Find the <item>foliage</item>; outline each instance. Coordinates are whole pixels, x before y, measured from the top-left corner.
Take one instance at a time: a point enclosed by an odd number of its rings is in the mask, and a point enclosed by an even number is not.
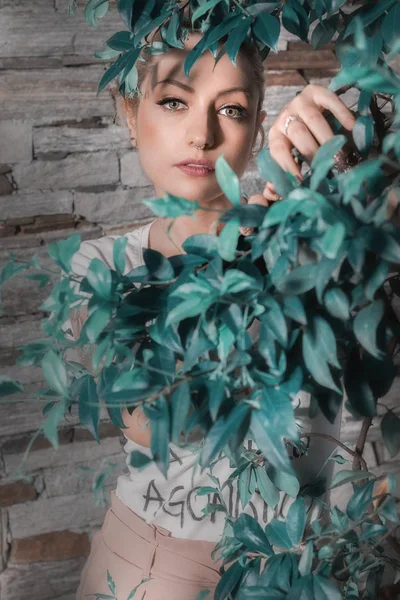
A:
[[[349,142],[333,119],[336,135],[318,151],[302,184],[280,169],[265,148],[257,158],[262,178],[271,181],[284,199],[270,207],[238,204],[238,180],[222,155],[217,162],[217,179],[233,207],[220,217],[226,224],[219,237],[198,234],[184,241],[185,254],[167,258],[152,249],[144,250],[144,265],[125,273],[124,239],[114,244],[115,271],[94,258],[86,276],[78,279],[71,271],[71,260],[81,241],[78,235],[49,246],[49,255],[65,274],[39,309],[50,314],[42,329],[50,339],[25,346],[19,364],[40,364],[49,387],[40,394],[50,402],[44,407],[44,435],[57,447],[57,428],[66,412],[78,407],[80,421],[98,438],[100,400],[107,406],[114,425],[123,426],[120,408],[142,405],[152,424],[152,454],[163,473],[168,474],[168,443],[200,427],[203,437],[198,464],[212,473],[212,465],[226,455],[235,465],[243,507],[257,489],[267,504],[275,507],[280,489],[294,498],[285,519],[275,518],[263,529],[253,517],[243,513],[235,521],[221,502],[218,507],[226,513],[226,531],[216,551],[226,568],[214,595],[215,599],[377,598],[384,570],[400,566],[383,545],[398,522],[393,476],[379,478],[369,472],[362,454],[371,419],[380,418],[382,438],[392,457],[400,451],[400,416],[379,401],[391,388],[396,372],[393,356],[398,346],[399,324],[390,302],[399,292],[400,232],[386,216],[390,202],[399,202],[400,116],[400,80],[388,63],[400,50],[396,34],[400,27],[400,12],[397,0],[367,1],[356,7],[341,0],[289,0],[285,2],[244,2],[209,0],[188,3],[204,37],[188,55],[184,66],[187,74],[197,58],[208,48],[217,59],[218,41],[227,36],[222,48],[233,62],[244,38],[257,44],[265,57],[276,46],[281,25],[317,49],[336,37],[336,51],[343,68],[331,83],[331,89],[359,89],[353,145],[357,158],[350,168],[340,169],[335,154]],[[353,494],[344,513],[336,507],[326,510],[326,518],[308,522],[307,507],[310,499],[319,500],[328,482],[300,487],[289,461],[287,447],[302,445],[293,405],[300,390],[311,394],[311,408],[333,422],[343,401],[361,427],[356,451],[340,444],[354,458],[352,467],[339,472],[329,486],[353,482]],[[99,91],[118,75],[122,94],[136,91],[135,65],[144,37],[158,26],[165,37],[165,48],[178,46],[188,31],[178,2],[119,0],[117,5],[126,29],[110,37],[100,58],[116,60],[100,81]],[[89,293],[89,317],[77,342],[67,341],[61,328],[72,306],[83,305]],[[156,215],[173,216],[193,213],[193,203],[171,195],[145,200]],[[66,349],[84,345],[93,346],[92,372],[66,360]],[[94,27],[113,4],[105,0],[88,0],[85,9],[86,19]],[[33,265],[20,265],[13,256],[1,274],[1,284]],[[6,396],[21,390],[21,384],[2,377],[0,392]],[[250,239],[239,236],[238,225],[256,228]],[[258,450],[244,451],[243,440],[253,438]],[[389,121],[379,104],[382,100],[394,109]],[[254,323],[260,324],[255,340],[246,330]],[[213,478],[213,493],[218,494],[224,484]],[[133,465],[144,467],[146,459],[136,454]],[[149,47],[149,51],[162,51],[161,45]]]

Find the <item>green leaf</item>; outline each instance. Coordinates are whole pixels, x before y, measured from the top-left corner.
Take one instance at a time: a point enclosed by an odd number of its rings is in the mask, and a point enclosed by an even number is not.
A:
[[[80,424],[85,425],[99,444],[100,442],[98,433],[98,429],[100,418],[100,405],[98,396],[96,383],[91,375],[85,375],[80,389],[79,398],[79,404],[78,411]]]
[[[57,402],[53,407],[47,414],[45,422],[43,428],[43,432],[46,438],[48,439],[55,449],[59,448],[58,430],[58,426],[63,419],[66,411],[68,407],[67,404],[67,400],[64,398]]]
[[[390,47],[394,46],[399,39],[400,23],[400,6],[397,2],[389,11],[382,22],[381,29],[382,36],[386,44]]]
[[[256,476],[257,486],[261,496],[268,506],[272,509],[276,507],[279,501],[280,496],[279,491],[269,477],[264,467],[258,466],[256,469]]]
[[[226,445],[234,432],[240,428],[243,422],[248,416],[250,409],[249,405],[241,404],[237,404],[226,418],[220,417],[214,424],[209,431],[205,439],[204,444],[201,450],[199,462],[201,466],[207,466],[218,454]]]
[[[235,205],[240,205],[241,195],[240,184],[238,176],[236,174],[225,159],[223,154],[218,157],[218,158],[215,164],[215,172],[217,181],[221,189],[227,198]]]
[[[86,20],[89,25],[97,28],[99,24],[98,19],[104,17],[107,13],[109,9],[109,0],[88,0],[85,8],[84,13]]]
[[[46,380],[50,386],[57,394],[66,398],[69,396],[68,383],[67,371],[64,363],[58,355],[53,350],[49,350],[42,359],[41,364],[43,373]]]
[[[99,298],[110,301],[112,292],[112,278],[110,270],[100,258],[95,258],[91,260],[86,276],[87,280],[93,291]]]
[[[148,207],[155,215],[163,218],[168,217],[173,218],[184,215],[194,215],[195,211],[199,209],[201,205],[196,201],[189,201],[183,198],[169,194],[166,194],[163,198],[145,199],[141,202]]]
[[[299,497],[292,503],[289,509],[286,520],[286,526],[287,532],[292,542],[295,546],[299,545],[302,539],[306,522],[306,512],[305,505],[303,497]]]
[[[325,292],[324,299],[324,303],[327,310],[331,315],[341,320],[346,321],[350,318],[350,302],[347,296],[343,290],[339,288],[330,288]]]
[[[240,222],[238,218],[234,217],[225,225],[217,239],[218,241],[218,251],[221,257],[226,261],[233,261],[236,255],[237,245],[240,233],[239,230]]]
[[[244,571],[244,567],[240,563],[239,561],[235,561],[227,570],[222,576],[219,581],[216,587],[214,596],[214,600],[226,600],[226,599],[232,591],[239,581]]]
[[[382,358],[384,354],[377,346],[377,330],[384,313],[384,306],[383,301],[379,299],[362,309],[356,316],[353,321],[353,330],[356,337],[360,344],[371,354],[377,358]]]
[[[271,153],[267,148],[263,148],[259,153],[257,157],[257,165],[263,178],[271,182],[274,186],[278,194],[285,198],[294,188],[294,186],[287,174],[272,157]]]
[[[277,44],[280,32],[280,21],[274,16],[266,12],[263,12],[258,14],[253,25],[253,31],[256,37],[260,40],[275,52],[277,52]]]
[[[24,390],[24,388],[22,384],[18,382],[13,380],[5,375],[0,375],[0,397],[2,397],[14,394]]]
[[[287,531],[287,526],[286,522],[274,518],[267,525],[265,528],[265,532],[269,541],[271,545],[280,550],[288,550],[292,548],[292,543]]]
[[[326,578],[316,574],[312,575],[313,580],[313,584],[314,600],[341,600],[342,596],[341,592],[337,586],[333,582]]]
[[[367,471],[361,471],[341,470],[335,474],[332,480],[330,487],[331,489],[350,482],[359,481],[370,478],[376,476],[374,474]]]
[[[234,536],[251,552],[255,552],[270,556],[274,553],[268,540],[259,523],[254,518],[249,515],[242,513],[233,525]]]
[[[368,481],[363,485],[356,488],[353,494],[348,502],[346,509],[346,513],[349,518],[354,521],[358,521],[362,516],[372,501],[372,496],[374,484],[374,481]]]
[[[382,420],[381,421],[381,431],[383,440],[392,458],[397,455],[400,450],[400,420],[398,416],[392,411],[387,411]]]
[[[372,117],[367,115],[360,115],[357,119],[353,128],[352,133],[355,144],[357,148],[363,155],[367,155],[368,152],[373,142],[374,136],[374,121]]]
[[[300,575],[303,577],[310,574],[313,560],[314,556],[313,543],[309,541],[305,546],[304,550],[302,552],[299,563],[298,567]]]

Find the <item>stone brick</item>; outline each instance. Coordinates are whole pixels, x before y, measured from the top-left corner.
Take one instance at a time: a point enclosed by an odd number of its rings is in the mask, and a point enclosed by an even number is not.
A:
[[[8,531],[8,512],[4,509],[0,509],[0,577],[2,572],[6,567],[8,560],[9,554]],[[1,590],[1,576],[0,578],[0,592]]]
[[[34,128],[33,135],[33,143],[35,155],[63,151],[68,153],[79,152],[93,152],[103,150],[119,150],[123,148],[131,148],[131,142],[128,130],[112,124],[108,127],[81,127],[77,122],[76,126],[44,127]]]
[[[84,494],[48,498],[41,498],[33,502],[15,505],[9,508],[10,529],[13,538],[29,537],[46,533],[66,530],[77,531],[86,531],[103,523],[107,507],[96,506],[93,494],[91,492]],[[105,494],[108,506],[110,502],[110,490],[106,489]]]
[[[307,83],[302,75],[296,71],[277,71],[269,70],[265,72],[265,74],[267,87],[266,94],[268,93],[269,86],[292,86],[294,85],[305,86]]]
[[[0,238],[7,238],[16,235],[17,231],[15,226],[13,226],[6,224],[8,225],[0,226]]]
[[[79,462],[84,462],[93,461],[123,452],[119,438],[106,438],[99,444],[94,440],[92,441],[69,444],[68,447],[62,446],[57,450],[53,448],[36,450],[30,453],[26,461],[25,465],[26,471],[33,472],[48,467],[54,468],[69,465],[74,465]],[[23,454],[6,454],[4,457],[6,472],[11,475],[17,468],[23,458]]]
[[[17,164],[14,170],[14,177],[19,189],[32,190],[51,188],[66,189],[88,186],[111,184],[117,183],[119,179],[119,168],[116,154],[109,152],[100,152],[92,154],[82,154],[71,156],[59,161],[35,161],[29,164]]]
[[[35,500],[37,496],[36,490],[34,486],[24,482],[25,481],[17,481],[6,485],[0,485],[0,507],[5,507],[22,502],[26,502],[31,500]]]
[[[104,235],[101,227],[85,223],[78,222],[75,228],[70,230],[43,232],[32,234],[27,234],[17,235],[12,238],[7,238],[3,240],[1,246],[3,250],[7,251],[12,250],[33,249],[39,248],[51,242],[65,239],[78,232],[81,236],[81,241],[88,239],[94,239]]]
[[[31,161],[33,156],[32,145],[32,125],[30,122],[14,120],[9,120],[5,121],[0,121],[0,162],[7,163],[14,163],[18,162]]]
[[[86,218],[90,222],[101,224],[112,224],[116,225],[126,223],[131,223],[137,220],[141,220],[152,216],[150,209],[140,202],[145,198],[150,198],[154,197],[154,187],[150,186],[131,189],[118,189],[114,191],[99,194],[80,192],[75,192],[75,213]]]
[[[65,214],[61,215],[50,215],[40,216],[35,219],[34,223],[27,225],[21,227],[21,232],[25,234],[26,233],[44,232],[49,231],[62,230],[69,229],[75,226],[76,220],[75,216],[71,214]]]
[[[92,490],[93,478],[98,474],[106,470],[107,466],[104,459],[76,463],[65,466],[44,469],[44,479],[46,492],[46,497],[53,497],[90,492]],[[116,465],[105,481],[105,489],[116,489],[117,477],[126,472],[126,454],[119,453],[119,454],[107,456],[107,463]]]
[[[47,192],[39,191],[31,193],[20,193],[6,196],[0,199],[0,213],[2,219],[19,218],[30,217],[40,215],[54,215],[68,213],[72,213],[73,201],[72,194],[66,190],[61,190],[56,192],[50,191]]]
[[[23,453],[31,440],[31,435],[23,434],[25,435],[14,436],[3,441],[1,448],[3,455],[10,454]],[[64,429],[59,429],[59,444],[61,445],[71,443],[74,438],[74,428],[69,427]],[[52,448],[51,443],[42,435],[37,438],[31,447],[31,452],[44,449]]]
[[[2,596],[5,600],[21,600],[25,599],[56,600],[75,600],[80,578],[80,574],[86,561],[86,558],[77,558],[60,561],[42,562],[31,564],[11,564],[1,576],[0,581]]]
[[[54,561],[88,556],[90,549],[90,541],[87,533],[78,533],[70,531],[63,531],[48,533],[21,539],[14,539],[12,543],[12,547],[10,560],[15,563],[29,563],[47,561]]]
[[[70,119],[75,121],[96,116],[112,116],[114,112],[113,104],[109,93],[105,92],[96,97],[97,88],[105,68],[102,64],[84,67],[76,68],[0,71],[0,104],[2,108],[1,116],[3,120],[12,119],[24,120],[28,114],[34,125],[50,124],[61,120]],[[41,32],[41,38],[47,38]]]
[[[122,184],[131,187],[150,186],[154,185],[152,183],[144,172],[139,161],[139,155],[137,151],[133,150],[124,154],[121,159],[121,180]]]
[[[26,316],[18,318],[5,317],[1,319],[0,334],[0,348],[14,348],[46,337],[41,330],[41,318],[37,316]]]
[[[277,54],[270,53],[265,62],[266,69],[278,69],[293,70],[310,68],[311,64],[313,68],[324,69],[340,69],[340,64],[333,52],[334,51],[321,49],[317,53],[313,50],[297,52],[299,51],[293,51],[281,52]]]

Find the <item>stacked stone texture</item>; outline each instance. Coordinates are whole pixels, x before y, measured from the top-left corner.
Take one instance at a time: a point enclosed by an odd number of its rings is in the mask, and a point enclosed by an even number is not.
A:
[[[136,152],[131,149],[127,130],[113,123],[113,105],[108,91],[96,96],[98,82],[106,67],[92,57],[107,37],[122,27],[117,15],[108,15],[97,30],[89,30],[80,10],[75,18],[65,16],[65,0],[0,0],[0,268],[6,263],[11,249],[18,260],[27,260],[37,253],[42,265],[51,268],[46,249],[49,242],[66,238],[78,231],[85,240],[111,233],[123,233],[149,221],[153,217],[140,201],[153,195],[153,187],[141,169]],[[121,432],[103,414],[100,429],[101,445],[95,442],[88,431],[78,426],[76,415],[68,416],[60,429],[60,451],[55,451],[45,439],[39,436],[34,443],[25,466],[29,479],[16,479],[15,475],[32,436],[43,422],[42,405],[34,399],[35,391],[44,385],[40,368],[15,366],[19,346],[42,338],[40,303],[48,294],[50,286],[40,289],[35,281],[16,279],[4,287],[3,314],[0,318],[0,372],[22,381],[33,402],[27,403],[18,395],[9,402],[0,404],[0,595],[3,600],[73,600],[93,534],[102,523],[106,508],[95,504],[90,479],[81,476],[113,462],[115,468],[106,485],[106,502],[118,475],[125,471]],[[264,107],[268,113],[266,130],[286,103],[309,82],[327,82],[338,66],[331,47],[315,52],[285,33],[279,41],[279,52],[268,59],[267,93]],[[391,461],[379,441],[375,423],[366,449],[368,466],[378,472],[396,470],[398,460]],[[252,162],[243,179],[245,191],[251,193],[262,190],[263,184]],[[354,443],[360,426],[345,415],[343,422],[343,440]],[[386,402],[394,404],[399,385],[397,381]],[[333,499],[344,502],[342,488]]]

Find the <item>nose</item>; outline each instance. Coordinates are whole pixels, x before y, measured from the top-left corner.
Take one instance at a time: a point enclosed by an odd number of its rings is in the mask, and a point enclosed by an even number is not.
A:
[[[209,148],[214,145],[215,137],[215,123],[210,111],[197,109],[199,110],[193,110],[193,112],[189,119],[187,126],[187,140],[189,145],[198,146],[202,148],[206,147]]]

